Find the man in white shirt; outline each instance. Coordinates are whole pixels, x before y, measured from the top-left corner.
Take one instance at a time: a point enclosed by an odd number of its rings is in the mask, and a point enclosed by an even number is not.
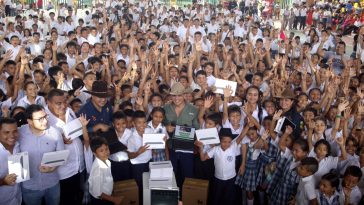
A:
[[[70,151],[69,157],[66,164],[62,166],[60,166],[57,170],[60,177],[61,197],[60,204],[65,205],[75,203],[80,204],[82,201],[82,191],[81,187],[85,184],[80,183],[83,177],[85,168],[85,159],[84,152],[89,155],[88,159],[92,161],[92,154],[88,146],[88,138],[86,124],[84,124],[86,120],[80,116],[80,121],[84,123],[82,128],[85,147],[82,141],[77,137],[72,140],[67,137],[69,136],[64,136],[64,127],[72,121],[77,119],[75,114],[67,105],[66,97],[64,91],[57,89],[53,89],[48,93],[47,102],[46,112],[49,116],[49,125],[59,130],[60,133],[63,133],[63,136],[65,144],[65,149]]]
[[[234,37],[238,37],[243,38],[246,36],[247,32],[244,25],[244,19],[243,18],[239,19],[238,25],[237,23],[235,26],[234,33]]]
[[[17,176],[13,173],[9,173],[8,166],[8,156],[19,153],[20,152],[18,140],[18,135],[17,124],[15,120],[7,118],[2,118],[0,121],[0,162],[1,166],[0,167],[0,204],[13,205],[17,205],[21,204],[22,199],[21,194],[21,190],[20,183],[16,183]]]

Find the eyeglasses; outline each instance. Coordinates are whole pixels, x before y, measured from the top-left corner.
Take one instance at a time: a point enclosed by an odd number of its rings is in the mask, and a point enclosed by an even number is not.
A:
[[[44,122],[44,121],[49,119],[49,115],[48,114],[44,116],[37,119],[34,119],[32,120],[36,120],[40,122]]]

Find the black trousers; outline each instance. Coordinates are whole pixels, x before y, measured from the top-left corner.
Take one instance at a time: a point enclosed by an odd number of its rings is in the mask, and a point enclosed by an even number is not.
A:
[[[139,194],[139,204],[142,205],[143,203],[143,181],[142,176],[144,172],[148,172],[149,170],[149,161],[148,163],[138,164],[133,164],[131,165],[132,169],[132,173],[133,177],[135,180],[138,186]]]
[[[111,170],[114,182],[125,180],[132,179],[131,164],[129,160],[121,162],[118,162],[110,160],[111,164]]]
[[[214,177],[213,184],[213,195],[212,204],[215,205],[220,205],[222,204],[231,205],[235,204],[235,190],[236,192],[235,185],[235,176],[234,178],[227,180],[222,180],[215,178]]]
[[[82,202],[83,196],[83,192],[81,188],[81,184],[83,185],[82,181],[80,180],[84,178],[80,176],[83,174],[79,173],[75,175],[66,179],[60,180],[61,197],[60,198],[60,205],[79,204],[83,203]]]

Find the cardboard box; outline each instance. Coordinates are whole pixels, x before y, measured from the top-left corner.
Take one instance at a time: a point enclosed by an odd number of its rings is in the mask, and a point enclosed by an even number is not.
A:
[[[208,194],[209,181],[207,180],[194,179],[190,178],[185,178],[182,191],[182,198],[183,204],[192,205],[205,205],[207,204]]]
[[[122,205],[139,205],[139,196],[138,187],[134,179],[131,180],[127,180],[115,182],[113,188],[113,195],[120,196],[124,196],[124,198],[121,204]]]
[[[173,168],[171,162],[172,161],[163,161],[159,162],[151,162],[149,163],[150,173],[150,179],[172,179],[173,175]]]

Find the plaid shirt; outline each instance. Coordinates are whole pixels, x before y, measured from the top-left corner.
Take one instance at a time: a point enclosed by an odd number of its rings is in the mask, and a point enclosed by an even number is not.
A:
[[[284,156],[280,156],[278,159],[277,166],[276,170],[268,187],[267,191],[271,197],[268,204],[277,205],[285,205],[295,196],[300,178],[296,171],[296,168],[290,169],[292,163],[294,163],[292,155],[288,156],[290,157]]]

